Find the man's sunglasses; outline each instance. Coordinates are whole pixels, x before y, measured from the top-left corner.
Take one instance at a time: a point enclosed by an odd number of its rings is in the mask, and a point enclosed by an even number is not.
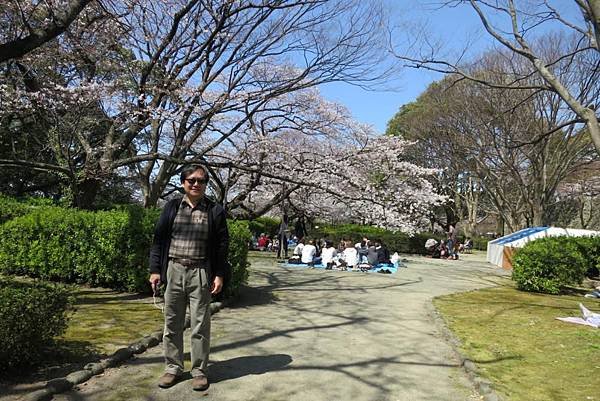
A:
[[[206,178],[186,178],[185,181],[186,181],[191,185],[202,184],[206,184],[208,181],[208,179]]]

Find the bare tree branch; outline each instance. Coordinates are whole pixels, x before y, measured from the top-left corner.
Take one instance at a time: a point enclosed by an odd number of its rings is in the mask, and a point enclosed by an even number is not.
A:
[[[29,35],[25,37],[16,39],[0,44],[0,63],[13,59],[19,58],[63,33],[78,16],[88,3],[95,0],[70,0],[64,10],[54,13],[50,16],[46,16],[51,20],[40,28],[33,27],[29,27]]]

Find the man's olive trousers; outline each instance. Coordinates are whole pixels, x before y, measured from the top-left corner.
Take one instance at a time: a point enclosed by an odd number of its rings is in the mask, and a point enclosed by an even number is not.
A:
[[[184,372],[183,355],[183,335],[186,316],[186,310],[189,305],[191,325],[191,376],[207,375],[207,368],[210,346],[210,312],[209,308],[211,300],[209,279],[210,275],[207,266],[187,267],[174,261],[170,260],[168,265],[167,276],[167,284],[164,297],[165,305],[163,344],[166,363],[166,372],[180,376]]]

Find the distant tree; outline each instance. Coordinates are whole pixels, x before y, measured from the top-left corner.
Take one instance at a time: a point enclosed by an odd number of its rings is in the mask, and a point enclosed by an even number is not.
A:
[[[386,135],[399,136],[410,141],[416,141],[412,151],[406,156],[414,163],[438,170],[436,174],[431,176],[434,186],[438,192],[447,196],[450,201],[445,203],[437,210],[432,211],[431,218],[433,225],[437,224],[447,231],[449,225],[460,222],[467,235],[474,235],[477,222],[486,216],[481,206],[483,190],[479,180],[473,173],[473,164],[466,157],[464,146],[465,142],[456,131],[454,126],[448,123],[445,119],[450,118],[452,97],[445,95],[445,81],[431,85],[416,101],[403,106],[388,123]]]
[[[600,176],[598,172],[600,169],[600,161],[589,165],[576,171],[565,179],[561,184],[558,190],[556,205],[549,211],[553,216],[558,226],[575,227],[586,229],[600,230]]]
[[[454,208],[461,218],[467,216],[467,226],[472,230],[479,212],[472,212],[483,205],[479,201],[489,201],[490,212],[501,216],[511,232],[524,226],[549,224],[551,205],[555,202],[558,185],[572,172],[594,160],[591,142],[586,137],[586,132],[577,129],[563,112],[564,105],[561,97],[551,92],[535,90],[535,77],[530,77],[531,89],[514,92],[510,89],[483,85],[449,76],[439,83],[433,84],[410,108],[401,110],[389,125],[406,138],[418,140],[421,151],[417,157],[430,161],[432,167],[444,167],[443,181],[455,195]],[[504,81],[511,71],[519,70],[520,62],[492,52],[470,73],[489,83]],[[558,64],[553,67],[553,73],[565,80],[581,81],[580,70]],[[550,51],[561,43],[555,40],[545,50]]]
[[[431,208],[443,200],[425,178],[434,172],[406,161],[404,155],[411,151],[409,144],[399,138],[378,138],[370,128],[353,120],[345,107],[323,100],[313,88],[288,95],[276,102],[270,102],[268,108],[253,116],[250,129],[242,130],[229,138],[228,146],[222,146],[206,155],[206,162],[214,172],[213,192],[232,216],[250,219],[272,211],[284,203],[289,206],[295,216],[304,216],[308,218],[340,218],[385,226],[413,233],[423,228],[423,220]]]
[[[504,49],[506,57],[520,59],[527,62],[528,68],[522,69],[518,75],[507,75],[504,80],[488,81],[483,77],[472,74],[461,55],[457,60],[450,60],[441,56],[439,49],[432,47],[431,42],[415,39],[410,49],[397,48],[395,54],[409,66],[453,74],[456,80],[467,79],[494,87],[507,89],[548,91],[558,95],[573,114],[565,124],[577,125],[584,123],[587,129],[583,131],[590,136],[596,150],[600,155],[600,124],[597,112],[599,99],[597,90],[590,90],[590,86],[600,80],[600,3],[596,0],[573,0],[568,7],[567,2],[556,0],[546,0],[537,2],[510,0],[493,1],[483,0],[451,0],[444,2],[444,6],[453,7],[465,4],[471,7],[478,16],[486,32]],[[548,36],[548,30],[557,30],[571,35],[567,46],[560,48],[560,52],[550,53],[539,53],[540,47],[535,45],[539,39]],[[568,81],[554,72],[552,67],[560,63],[573,63],[584,72],[585,79],[579,82]],[[574,16],[567,10],[579,10],[580,17]],[[540,78],[533,83],[528,78],[533,76]],[[537,135],[548,134],[543,132]],[[549,133],[553,132],[551,126]]]

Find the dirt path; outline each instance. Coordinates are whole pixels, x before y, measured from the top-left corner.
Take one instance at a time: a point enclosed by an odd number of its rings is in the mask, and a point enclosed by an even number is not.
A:
[[[436,261],[419,257],[409,258],[408,267],[393,275],[353,273],[277,267],[273,259],[253,259],[250,287],[243,294],[238,306],[221,311],[213,317],[212,364],[210,368],[211,387],[205,394],[191,391],[191,380],[186,380],[167,390],[158,389],[156,382],[163,369],[160,347],[155,347],[120,368],[112,369],[69,392],[55,396],[54,400],[189,400],[201,398],[208,400],[383,400],[474,400],[479,398],[467,381],[456,356],[435,322],[431,301],[434,296],[493,285],[501,271],[481,261],[481,255],[468,255],[461,261]]]

